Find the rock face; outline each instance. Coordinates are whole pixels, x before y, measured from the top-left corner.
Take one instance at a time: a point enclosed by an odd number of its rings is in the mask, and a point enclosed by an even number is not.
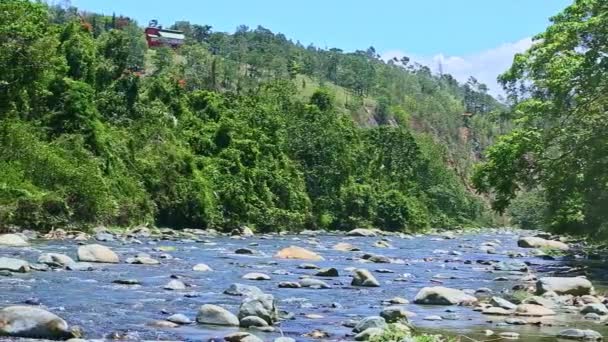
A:
[[[40,308],[24,306],[10,306],[0,310],[0,335],[15,337],[36,338],[58,340],[66,340],[74,337],[78,337],[76,333],[68,330],[68,324],[61,318],[54,314]]]
[[[379,287],[380,283],[377,280],[368,270],[364,269],[356,269],[354,271],[353,278],[351,284],[353,286],[375,287]]]
[[[375,231],[368,229],[358,228],[350,231],[345,235],[349,236],[368,237],[373,237],[377,236],[376,232],[373,232]]]
[[[56,253],[43,253],[38,259],[38,263],[44,264],[48,265],[52,267],[65,267],[76,264],[75,261],[67,255]]]
[[[324,260],[324,258],[314,252],[301,247],[295,246],[291,246],[280,250],[275,256],[276,258],[287,259],[296,259],[317,261]]]
[[[14,272],[25,273],[30,271],[30,267],[29,263],[23,260],[19,259],[12,258],[0,257],[0,270],[9,271]]]
[[[557,314],[552,310],[539,305],[533,304],[521,304],[517,306],[515,311],[516,315],[521,316],[551,316]]]
[[[205,324],[227,326],[239,326],[239,319],[233,314],[227,310],[219,306],[210,304],[205,304],[200,307],[197,316],[196,320],[198,323]]]
[[[16,234],[4,234],[0,235],[0,246],[22,247],[26,246],[30,245],[29,244],[25,238],[20,235]]]
[[[593,294],[594,289],[590,281],[584,278],[578,277],[545,277],[539,279],[536,285],[538,294],[541,294],[552,291],[560,295],[564,295],[568,294],[578,296]]]
[[[601,334],[593,330],[570,329],[566,329],[559,332],[557,336],[558,338],[567,339],[577,340],[594,341],[599,341],[603,339]]]
[[[517,243],[519,247],[526,248],[545,248],[558,249],[564,251],[569,251],[569,246],[563,242],[551,240],[547,240],[539,237],[520,237]]]
[[[263,294],[263,295],[252,297],[248,297],[244,299],[239,309],[238,318],[242,319],[249,316],[254,316],[259,317],[265,321],[270,325],[277,321],[279,316],[275,298],[269,294]]]
[[[415,298],[414,303],[418,304],[439,305],[465,305],[477,302],[477,298],[469,295],[460,290],[438,286],[439,287],[426,287],[420,290]]]
[[[91,244],[78,247],[78,261],[88,262],[107,263],[118,263],[119,259],[118,255],[109,248],[105,246],[97,244]]]

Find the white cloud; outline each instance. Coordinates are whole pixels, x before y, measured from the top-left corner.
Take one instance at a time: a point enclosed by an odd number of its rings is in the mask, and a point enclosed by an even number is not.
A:
[[[411,60],[430,67],[433,71],[437,72],[441,63],[444,73],[448,73],[455,77],[459,82],[465,82],[471,76],[475,77],[481,82],[487,85],[491,94],[496,95],[503,94],[502,88],[496,81],[497,76],[507,70],[511,64],[515,54],[527,50],[532,44],[532,39],[528,37],[512,43],[505,43],[497,47],[476,53],[463,56],[447,56],[442,53],[432,56],[422,56],[408,53],[399,50],[387,51],[382,54],[383,60],[388,60],[394,57],[400,58],[407,55]]]

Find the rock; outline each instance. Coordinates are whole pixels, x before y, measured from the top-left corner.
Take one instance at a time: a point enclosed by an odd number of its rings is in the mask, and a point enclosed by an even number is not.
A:
[[[288,259],[298,259],[305,260],[320,261],[325,259],[314,252],[301,247],[295,246],[291,246],[282,249],[275,254],[275,258]]]
[[[265,294],[258,287],[254,286],[237,283],[232,283],[229,288],[224,291],[224,294],[235,296],[259,296]]]
[[[0,257],[0,271],[8,271],[22,273],[26,273],[30,271],[30,266],[28,262],[20,259],[10,258],[4,257]]]
[[[338,270],[335,268],[325,268],[320,270],[314,275],[321,277],[338,277],[339,275]]]
[[[558,338],[567,339],[577,340],[594,341],[599,341],[603,339],[601,334],[593,330],[570,329],[566,329],[559,332],[557,336]]]
[[[268,294],[262,294],[264,295],[253,297],[246,297],[241,304],[238,314],[239,319],[249,316],[255,316],[259,317],[263,319],[270,325],[277,321],[279,316],[278,314],[278,310],[276,305],[276,301],[272,295]]]
[[[210,304],[205,304],[199,308],[196,320],[199,323],[204,324],[226,326],[239,326],[239,319],[233,314],[227,310],[219,306]]]
[[[551,240],[547,240],[539,237],[520,237],[517,243],[519,247],[526,248],[547,248],[556,249],[564,251],[569,251],[569,246],[563,242]]]
[[[514,340],[515,339],[519,339],[520,334],[515,332],[502,332],[498,334],[500,335],[499,336],[504,339]]]
[[[52,267],[66,267],[75,264],[75,261],[67,255],[56,253],[45,253],[40,255],[38,259],[38,263],[46,264]]]
[[[585,304],[600,303],[601,303],[601,300],[598,298],[594,296],[590,295],[584,295],[580,297],[581,301]]]
[[[181,281],[174,279],[168,282],[164,287],[164,289],[169,290],[176,290],[174,291],[184,290],[186,289],[186,285]]]
[[[65,340],[76,337],[81,337],[77,329],[68,330],[68,324],[62,318],[52,313],[37,307],[21,306],[9,306],[0,310],[0,335],[6,336],[43,339],[60,340]]]
[[[240,320],[240,327],[246,328],[253,327],[262,327],[269,326],[268,322],[267,322],[263,319],[257,316],[248,316],[241,319]]]
[[[314,330],[303,335],[306,337],[309,337],[313,339],[325,339],[330,337],[330,334],[327,332],[317,329]]]
[[[305,263],[298,265],[297,268],[302,269],[312,270],[315,269],[320,269],[320,267],[314,264],[306,263]]]
[[[388,326],[384,318],[383,318],[379,316],[370,316],[362,319],[357,323],[353,329],[353,333],[354,332],[358,333],[370,328],[379,328],[383,330],[387,328]]]
[[[494,265],[493,268],[498,271],[513,271],[526,272],[528,271],[528,267],[525,263],[517,261],[503,261]]]
[[[355,269],[354,271],[353,278],[351,284],[352,286],[375,287],[379,287],[380,283],[376,279],[368,270],[364,269]]]
[[[538,294],[542,294],[546,292],[552,291],[560,295],[569,294],[577,296],[593,294],[594,289],[590,281],[585,278],[579,277],[544,277],[539,279],[536,285]]]
[[[295,282],[290,282],[286,281],[284,282],[280,282],[278,285],[279,288],[300,288],[302,287],[299,283]]]
[[[79,247],[77,253],[79,261],[87,262],[110,263],[118,263],[119,259],[118,255],[109,248],[105,246],[97,244],[90,244],[88,245],[84,245]]]
[[[384,332],[384,329],[378,328],[369,328],[354,336],[355,341],[367,341],[375,337],[381,336]]]
[[[248,248],[237,248],[234,253],[237,254],[246,255],[250,255],[254,254],[254,251]]]
[[[515,310],[517,306],[516,304],[509,302],[509,301],[499,297],[495,296],[491,298],[490,303],[491,304],[497,307],[499,307],[508,310]]]
[[[415,298],[414,303],[418,304],[439,305],[465,305],[477,303],[477,298],[469,295],[460,290],[438,286],[436,287],[426,287],[420,290]]]
[[[0,246],[17,247],[22,247],[29,246],[29,244],[27,240],[22,236],[18,234],[1,234],[0,237]]]
[[[232,230],[231,233],[232,236],[237,236],[250,237],[254,236],[254,232],[248,227],[247,226],[243,226]]]
[[[115,239],[113,234],[105,232],[100,232],[95,235],[95,238],[97,241],[106,242],[114,241]]]
[[[505,319],[505,323],[511,325],[525,325],[529,323],[526,320],[518,318],[510,317]]]
[[[377,235],[375,231],[368,229],[358,228],[350,231],[345,235],[349,236],[366,237],[376,237]]]
[[[195,265],[194,265],[192,269],[193,271],[202,272],[209,272],[214,270],[206,264],[202,263],[200,263]]]
[[[224,340],[228,342],[263,342],[263,340],[252,334],[245,332],[237,332],[224,336]]]
[[[113,283],[123,285],[138,285],[142,283],[139,280],[135,279],[116,279],[118,280],[114,280]]]
[[[402,305],[405,304],[409,304],[409,302],[407,299],[400,297],[394,297],[386,301],[391,304],[398,304]]]
[[[167,318],[167,321],[182,325],[187,324],[191,324],[192,322],[192,320],[190,318],[183,314],[173,314]]]
[[[321,280],[312,278],[304,278],[299,281],[299,285],[302,287],[311,288],[327,289],[331,288],[331,286],[325,282]]]
[[[374,243],[373,246],[379,248],[392,248],[392,247],[389,242],[383,240],[379,240]]]
[[[488,315],[505,315],[505,316],[509,315],[513,313],[513,310],[508,310],[501,307],[490,307],[482,310],[482,313]]]
[[[157,260],[152,258],[147,254],[143,253],[141,253],[136,256],[135,257],[126,259],[125,262],[129,264],[150,265],[157,265],[161,263]]]
[[[590,304],[586,304],[581,310],[581,314],[595,313],[596,314],[601,316],[608,315],[608,309],[604,304],[598,303],[592,303]]]
[[[440,321],[444,319],[440,316],[436,315],[429,315],[431,316],[427,316],[423,318],[424,320],[431,321]]]
[[[551,316],[557,314],[552,310],[539,305],[531,304],[521,304],[516,307],[515,314],[519,316]]]
[[[391,259],[388,257],[381,255],[370,254],[366,254],[362,256],[362,259],[367,260],[370,262],[377,263],[391,263]]]
[[[282,336],[284,337],[275,338],[273,342],[296,342],[296,340],[292,338],[286,337]]]
[[[179,324],[165,320],[156,320],[149,323],[147,324],[150,326],[163,329],[171,328],[175,328],[179,326]]]
[[[384,318],[387,323],[394,323],[400,321],[407,321],[409,318],[414,316],[412,312],[407,311],[400,307],[396,306],[391,306],[393,307],[388,307],[382,310],[380,314],[380,317]]]
[[[245,274],[242,278],[244,279],[251,280],[269,280],[271,279],[269,275],[263,273],[251,272],[253,273],[249,273]]]
[[[332,249],[339,251],[348,252],[357,251],[361,250],[359,248],[355,247],[351,244],[350,243],[340,242],[333,246]]]

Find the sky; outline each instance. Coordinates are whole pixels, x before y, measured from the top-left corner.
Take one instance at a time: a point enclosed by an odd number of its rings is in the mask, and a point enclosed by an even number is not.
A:
[[[152,19],[157,19],[160,24],[167,26],[178,20],[186,20],[192,23],[211,25],[215,31],[233,32],[237,26],[243,24],[253,28],[260,25],[307,45],[311,43],[322,48],[338,47],[348,52],[373,46],[384,59],[407,56],[436,70],[441,61],[443,71],[464,82],[470,74],[488,85],[492,94],[500,94],[501,90],[496,83],[496,77],[509,66],[515,53],[525,51],[532,43],[531,37],[543,31],[549,23],[549,18],[568,6],[573,0],[329,0],[309,0],[303,1],[271,0],[70,0],[71,4],[81,9],[109,14],[120,14],[136,19],[140,25],[146,25]],[[51,3],[64,3],[69,0],[50,0]]]

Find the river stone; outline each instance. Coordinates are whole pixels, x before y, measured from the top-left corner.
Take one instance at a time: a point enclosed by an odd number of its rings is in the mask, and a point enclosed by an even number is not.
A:
[[[516,307],[515,314],[519,316],[551,316],[557,314],[552,310],[539,305],[531,304],[521,304]]]
[[[304,278],[299,281],[299,284],[301,287],[310,288],[328,289],[332,287],[331,286],[325,282],[321,280],[312,278]]]
[[[200,307],[197,316],[196,321],[199,323],[204,324],[226,326],[239,326],[239,319],[233,314],[227,310],[219,306],[210,304],[205,304]]]
[[[524,272],[528,271],[528,267],[525,263],[517,261],[503,261],[494,265],[493,268],[498,271],[515,271]]]
[[[512,314],[513,312],[512,310],[508,310],[501,307],[490,307],[482,310],[482,313],[488,315],[504,315],[506,316]]]
[[[335,250],[345,252],[359,251],[360,249],[356,247],[349,243],[341,242],[333,246],[332,249]]]
[[[118,263],[119,259],[118,255],[109,248],[105,246],[97,244],[90,244],[88,245],[84,245],[79,247],[77,253],[79,261],[87,262],[110,263]]]
[[[306,270],[320,269],[320,267],[314,264],[308,263],[304,263],[297,266],[298,269],[308,269]]]
[[[604,304],[600,303],[592,303],[590,304],[586,304],[581,310],[581,314],[583,314],[594,313],[601,316],[608,315],[608,309]]]
[[[148,255],[146,254],[136,255],[135,257],[126,259],[125,262],[129,264],[150,265],[157,265],[161,263],[157,260],[152,258]]]
[[[186,286],[182,281],[175,279],[172,280],[164,286],[164,289],[169,290],[176,290],[174,291],[185,290],[186,288]]]
[[[192,322],[192,320],[190,318],[183,314],[173,314],[167,318],[167,321],[172,322],[178,324],[183,324],[181,325],[187,324],[191,324]]]
[[[263,273],[253,272],[252,273],[248,273],[246,274],[242,277],[243,279],[252,280],[269,280],[271,279],[269,275]]]
[[[235,332],[224,336],[224,340],[228,342],[263,342],[263,340],[252,334],[245,332]]]
[[[24,247],[29,245],[28,241],[22,236],[18,234],[1,234],[0,237],[0,246],[19,247]]]
[[[278,251],[275,255],[276,258],[287,259],[294,259],[307,260],[318,261],[325,260],[320,255],[314,252],[301,247],[295,246],[289,246]]]
[[[355,341],[367,341],[375,337],[379,337],[380,336],[384,333],[384,329],[378,328],[369,328],[354,336]]]
[[[254,286],[237,283],[234,283],[229,286],[229,288],[224,291],[224,294],[235,296],[259,296],[265,294],[258,287]]]
[[[264,327],[269,326],[268,322],[267,322],[263,319],[257,316],[248,316],[241,319],[240,320],[240,327],[246,328],[253,327]]]
[[[572,329],[566,329],[559,332],[557,336],[558,338],[567,339],[577,340],[594,341],[599,341],[603,339],[602,335],[596,331],[592,330]]]
[[[202,272],[206,272],[213,271],[213,269],[206,264],[202,263],[201,263],[194,265],[192,269],[193,271]]]
[[[285,282],[280,282],[278,285],[279,288],[300,288],[302,287],[299,283],[295,282],[283,281]]]
[[[57,340],[66,340],[70,338],[79,337],[76,331],[72,331],[68,330],[68,324],[60,317],[52,313],[37,307],[21,306],[9,306],[0,310],[0,335],[16,337],[33,338]]]
[[[375,231],[368,229],[358,228],[350,231],[345,235],[349,236],[368,237],[376,237],[377,235]]]
[[[552,291],[560,295],[569,294],[577,296],[593,294],[594,289],[590,281],[585,278],[579,277],[544,277],[539,279],[536,285],[538,294],[542,294],[546,292]]]
[[[0,257],[0,270],[23,273],[26,273],[30,271],[30,264],[26,261],[19,259],[3,257]]]
[[[473,304],[477,302],[478,299],[465,293],[460,290],[438,286],[436,287],[426,287],[420,290],[415,298],[414,303],[418,304],[439,305],[462,305]]]
[[[569,251],[569,246],[563,242],[551,240],[547,240],[539,237],[520,237],[517,243],[519,247],[526,248],[547,248],[556,249],[564,251]]]
[[[367,269],[355,269],[354,271],[353,278],[351,284],[352,286],[375,287],[379,287],[380,283],[376,279]]]
[[[384,318],[379,316],[370,316],[362,319],[357,323],[353,329],[353,332],[358,333],[370,328],[378,328],[383,330],[387,328],[388,326]]]
[[[252,249],[246,248],[237,248],[234,253],[237,254],[246,255],[250,255],[254,254],[254,251]]]
[[[324,268],[318,271],[315,275],[321,277],[338,277],[339,275],[339,274],[337,269],[332,267],[333,268]]]
[[[166,329],[177,328],[179,325],[176,323],[165,320],[155,320],[148,323],[149,326],[157,328]]]
[[[114,280],[113,283],[121,285],[140,285],[141,283],[139,280],[135,279],[116,279],[118,280]]]
[[[52,267],[66,267],[75,264],[75,261],[67,255],[56,253],[45,253],[40,255],[38,259],[38,263],[46,264]]]
[[[505,299],[498,297],[495,296],[491,298],[490,303],[491,304],[497,307],[500,307],[507,310],[515,310],[517,306],[517,305]]]
[[[259,317],[263,319],[270,325],[277,321],[279,316],[275,298],[269,294],[264,294],[259,296],[253,297],[247,297],[243,300],[239,309],[238,315],[239,319],[249,316],[255,316]]]
[[[386,323],[394,323],[402,320],[407,321],[411,317],[415,316],[415,314],[411,313],[400,307],[396,306],[392,306],[386,308],[381,311],[380,316],[385,319]]]

